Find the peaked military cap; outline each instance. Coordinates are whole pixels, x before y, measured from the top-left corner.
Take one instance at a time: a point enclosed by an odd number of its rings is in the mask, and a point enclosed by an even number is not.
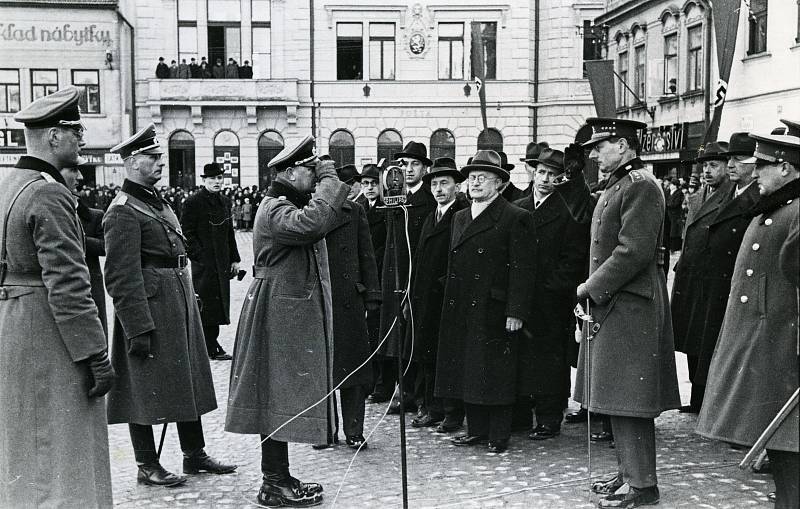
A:
[[[464,175],[458,171],[455,161],[451,158],[447,157],[443,157],[434,159],[430,172],[422,176],[422,181],[428,186],[433,178],[444,176],[451,176],[455,181],[457,183],[463,182],[465,179]]]
[[[698,150],[698,154],[695,160],[697,162],[701,162],[713,160],[727,161],[729,145],[728,142],[722,141],[717,141],[715,142],[710,142],[702,148]]]
[[[317,158],[315,148],[315,137],[308,135],[294,145],[287,146],[268,163],[268,167],[273,168],[277,171],[282,171],[290,167],[299,166],[311,166],[315,165]]]
[[[586,122],[592,129],[592,134],[588,141],[584,142],[582,146],[589,147],[611,138],[630,137],[638,139],[639,130],[646,128],[647,124],[637,121],[627,119],[600,117],[587,118]]]
[[[560,172],[565,171],[564,160],[564,153],[559,150],[547,148],[540,153],[540,155],[532,161],[538,164],[543,164],[549,167],[556,169]]]
[[[461,169],[462,174],[466,177],[473,171],[488,171],[493,173],[500,177],[503,182],[508,182],[510,179],[510,173],[501,167],[501,159],[498,153],[492,150],[479,150],[471,159],[469,163]]]
[[[796,168],[800,168],[800,138],[793,136],[786,135],[756,134],[749,135],[756,140],[756,145],[753,157],[746,162],[752,162],[763,161],[769,163],[779,163],[787,162],[793,164]]]
[[[61,126],[66,127],[82,126],[80,119],[80,112],[78,107],[79,91],[76,87],[69,86],[54,93],[38,99],[14,115],[14,119],[29,128],[41,128]]]
[[[515,166],[514,164],[508,163],[508,158],[506,153],[502,151],[499,151],[498,154],[501,158],[501,167],[507,171],[511,172]]]
[[[360,175],[360,180],[366,178],[371,178],[380,181],[380,169],[378,165],[370,163],[364,166]]]
[[[723,154],[726,156],[752,156],[755,149],[755,140],[749,136],[748,132],[737,132],[732,134],[728,146],[728,150]]]
[[[202,178],[214,177],[225,174],[223,170],[217,162],[212,162],[204,165]]]
[[[786,135],[792,136],[800,138],[800,121],[794,121],[786,119],[780,119],[781,122],[786,125]]]
[[[432,166],[432,161],[427,156],[427,149],[425,144],[417,142],[411,141],[406,144],[406,145],[402,151],[394,154],[392,159],[398,159],[402,157],[414,158],[422,162],[426,166]]]
[[[153,123],[151,123],[126,140],[110,149],[111,153],[119,153],[122,159],[125,159],[140,154],[154,155],[163,154],[163,151],[156,136],[155,127]]]
[[[524,158],[520,158],[520,161],[525,162],[529,162],[538,157],[542,150],[549,147],[548,143],[544,141],[540,142],[531,142],[527,144],[526,151],[526,155]]]
[[[337,176],[342,183],[350,184],[357,180],[361,181],[360,180],[358,172],[356,166],[352,164],[348,164],[336,169]]]

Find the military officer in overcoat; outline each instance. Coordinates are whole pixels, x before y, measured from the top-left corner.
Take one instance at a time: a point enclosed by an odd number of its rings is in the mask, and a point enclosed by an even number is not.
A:
[[[176,421],[183,456],[183,472],[189,474],[204,472],[222,474],[234,472],[237,466],[220,463],[206,454],[201,417],[217,407],[209,361],[205,347],[200,316],[187,263],[186,241],[175,213],[154,187],[161,177],[163,152],[156,137],[154,125],[150,124],[112,149],[112,153],[119,153],[125,164],[126,178],[118,194],[109,206],[104,219],[106,253],[105,274],[108,291],[113,300],[115,315],[112,343],[112,361],[119,376],[117,385],[109,395],[108,411],[109,423],[128,423],[138,469],[137,482],[151,485],[174,486],[185,482],[187,478],[167,471],[160,464],[154,441],[152,426]]]
[[[737,255],[724,319],[709,371],[704,402],[698,421],[697,432],[703,436],[744,446],[752,446],[798,387],[798,312],[800,308],[798,275],[800,214],[800,137],[751,134],[756,141],[754,158],[746,161],[755,163],[754,177],[761,198],[752,212],[754,216],[746,230]],[[800,464],[798,460],[798,410],[797,405],[766,445],[776,488],[776,509],[797,508],[799,503]]]
[[[461,446],[488,442],[489,452],[499,453],[507,450],[511,429],[512,407],[516,396],[517,354],[520,328],[530,323],[533,299],[530,289],[534,283],[532,233],[529,214],[520,208],[507,202],[498,192],[511,176],[501,168],[499,154],[490,150],[480,150],[461,171],[469,182],[469,190],[473,200],[469,208],[457,212],[453,219],[441,321],[448,325],[440,328],[434,396],[442,398],[452,398],[464,401],[467,420],[467,434],[453,438],[452,443]]]
[[[561,194],[555,192],[555,181],[565,171],[563,151],[546,148],[531,163],[537,165],[533,177],[533,193],[514,203],[531,214],[535,247],[531,255],[535,257],[533,264],[539,273],[531,290],[534,297],[531,323],[522,331],[529,337],[519,343],[518,366],[518,404],[526,411],[528,424],[531,420],[530,403],[535,407],[537,427],[528,435],[533,441],[552,438],[560,434],[563,411],[567,406],[570,384],[570,363],[569,348],[574,342],[574,323],[573,312],[576,286],[584,280],[589,246],[589,224],[576,222]]]
[[[717,162],[705,158],[714,157],[726,158],[726,179],[696,213],[686,230],[681,256],[676,264],[671,307],[676,350],[686,353],[692,387],[690,404],[681,408],[683,412],[699,413],[702,404],[706,378],[725,311],[735,259],[745,231],[751,219],[750,210],[758,199],[758,187],[751,184],[754,165],[742,162],[752,156],[756,142],[745,133],[734,133],[726,150],[718,151],[719,145],[713,144],[698,158],[707,167]]]
[[[665,210],[664,194],[652,174],[646,171],[638,156],[638,130],[646,127],[644,123],[618,118],[591,118],[586,120],[593,130],[592,136],[585,146],[591,147],[590,158],[597,161],[600,171],[610,172],[604,191],[594,210],[591,232],[589,278],[578,286],[577,297],[585,305],[588,301],[593,320],[592,338],[581,341],[574,399],[587,407],[589,411],[610,415],[618,459],[619,473],[611,479],[593,484],[592,491],[608,495],[600,501],[601,507],[631,507],[655,503],[660,499],[657,486],[654,418],[664,411],[680,407],[669,302],[662,264],[661,239]],[[625,482],[632,488],[625,494],[614,494]]]
[[[210,358],[216,360],[231,360],[218,341],[221,325],[230,324],[230,280],[238,274],[240,258],[233,228],[230,200],[221,193],[224,171],[215,161],[204,166],[202,177],[203,186],[185,201],[181,218],[181,225],[187,241],[187,253],[190,260],[193,282],[201,303],[201,318],[207,351]]]
[[[56,507],[104,508],[113,506],[104,397],[114,382],[114,372],[108,359],[106,339],[91,294],[90,277],[85,260],[83,238],[74,198],[59,170],[77,165],[80,149],[86,144],[78,108],[79,90],[73,86],[32,102],[13,117],[25,126],[26,152],[13,168],[0,171],[0,369],[0,506],[17,508]]]

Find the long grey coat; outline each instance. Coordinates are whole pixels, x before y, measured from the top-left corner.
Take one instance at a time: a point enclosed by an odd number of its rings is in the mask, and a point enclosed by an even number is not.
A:
[[[106,250],[105,276],[108,292],[113,297],[115,317],[112,341],[112,362],[118,376],[116,387],[109,393],[108,414],[109,423],[134,423],[148,425],[170,422],[192,421],[217,407],[209,361],[189,268],[142,268],[141,259],[143,255],[176,258],[186,252],[183,240],[163,223],[179,228],[178,219],[164,200],[163,210],[159,210],[128,194],[121,191],[109,207],[104,219]],[[141,359],[127,355],[130,339],[144,333],[151,333],[152,359]],[[157,215],[160,221],[139,212],[133,206]]]
[[[736,261],[725,317],[710,367],[703,406],[698,421],[697,432],[704,436],[751,447],[798,386],[798,288],[797,261],[800,257],[797,240],[800,226],[800,191],[777,208],[755,217],[746,230]],[[771,449],[798,452],[798,411],[796,406],[794,411],[766,447]],[[796,187],[800,190],[800,181],[795,180]]]
[[[0,171],[0,235],[7,238],[8,273],[0,292],[0,460],[0,508],[60,507],[105,508],[112,505],[107,429],[104,398],[89,398],[90,378],[83,360],[106,349],[106,341],[90,291],[89,273],[84,258],[81,228],[76,214],[74,199],[66,187],[51,177],[43,178],[40,171],[47,167],[55,177],[59,173],[42,161],[24,157],[15,169]],[[2,220],[8,213],[11,199],[25,184],[32,181],[11,209],[6,233],[2,231]],[[31,273],[27,282],[18,279],[21,272]]]
[[[617,170],[610,176],[605,189],[594,210],[591,233],[589,278],[585,283],[595,305],[591,311],[599,327],[592,341],[581,341],[574,399],[595,412],[611,415],[651,418],[666,410],[680,407],[669,302],[663,269],[657,265],[657,254],[664,217],[665,202],[663,193],[650,173],[643,171],[641,161],[637,158]],[[585,393],[587,344],[590,344],[590,394]]]
[[[321,400],[332,389],[333,353],[331,290],[325,236],[334,225],[348,192],[347,185],[328,177],[319,183],[309,203],[300,209],[278,190],[288,186],[275,181],[257,211],[253,234],[254,264],[254,280],[250,286],[241,311],[233,354],[225,429],[229,432],[247,434],[270,434],[292,417]],[[332,398],[320,403],[274,435],[274,440],[313,443],[325,442],[329,433],[333,432],[330,416]]]

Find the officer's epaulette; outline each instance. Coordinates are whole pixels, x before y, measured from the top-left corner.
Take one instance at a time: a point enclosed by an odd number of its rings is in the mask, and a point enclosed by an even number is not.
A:
[[[40,172],[40,175],[49,183],[55,183],[56,181],[54,177],[53,177],[49,174],[45,172]]]
[[[282,195],[283,196],[279,196],[278,195],[277,200],[287,200],[287,197]]]
[[[637,182],[645,180],[646,177],[638,170],[632,170],[628,173],[630,177],[633,182]]]
[[[120,193],[112,200],[113,201],[109,204],[109,208],[119,205],[125,205],[127,201],[128,197],[126,194]]]

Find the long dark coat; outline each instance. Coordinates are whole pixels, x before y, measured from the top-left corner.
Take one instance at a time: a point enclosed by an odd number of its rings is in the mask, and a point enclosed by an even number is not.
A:
[[[76,215],[74,199],[57,170],[42,160],[23,156],[15,169],[4,169],[0,174],[0,238],[6,237],[7,273],[0,289],[0,445],[0,507],[26,508],[55,507],[106,508],[112,506],[112,495],[104,398],[89,398],[90,378],[83,360],[106,349],[106,341],[91,294],[89,274],[84,257],[80,224]],[[12,206],[10,200],[30,181]]]
[[[671,304],[676,350],[699,358],[695,382],[704,385],[708,367],[713,354],[725,312],[735,260],[746,229],[752,217],[749,212],[758,199],[759,194],[757,185],[753,184],[737,198],[730,200],[720,198],[721,203],[713,208],[713,212],[705,215],[702,207],[688,230],[681,255],[676,265]]]
[[[594,304],[591,312],[599,329],[591,342],[581,341],[574,399],[595,412],[611,415],[651,418],[666,410],[680,407],[669,302],[663,269],[656,263],[665,211],[664,194],[651,174],[642,170],[641,160],[635,158],[611,174],[594,211],[591,232],[589,279],[585,283]],[[590,345],[590,391],[587,396],[584,387],[586,372],[587,344]]]
[[[554,192],[535,210],[533,194],[514,203],[529,212],[532,217],[535,247],[531,254],[537,274],[532,290],[534,299],[531,320],[525,329],[525,339],[520,340],[518,358],[518,395],[523,396],[538,394],[569,396],[569,367],[574,336],[575,323],[572,311],[575,303],[575,291],[578,285],[585,278],[589,247],[589,223],[581,224],[573,219],[569,209],[559,193]]]
[[[797,239],[800,226],[800,180],[794,180],[793,192],[779,200],[770,195],[776,205],[753,219],[746,231],[737,256],[725,317],[709,372],[703,406],[698,421],[697,433],[707,437],[751,447],[798,386],[798,284],[797,261],[800,257]],[[798,411],[797,406],[767,445],[769,449],[798,452]],[[779,193],[790,190],[785,186]]]
[[[520,318],[525,326],[530,323],[533,302],[531,288],[534,282],[532,231],[529,214],[499,196],[473,221],[470,209],[461,210],[454,215],[451,239],[437,357],[435,391],[436,397],[460,399],[466,403],[486,405],[510,405],[516,400],[517,334],[509,334],[505,329],[507,317]]]
[[[684,200],[684,196],[680,189],[677,189],[666,197],[666,214],[668,229],[665,224],[664,236],[670,239],[680,239],[683,233],[682,206]]]
[[[426,218],[423,224],[413,267],[411,294],[413,317],[414,348],[413,355],[414,360],[435,365],[438,347],[440,324],[444,294],[444,287],[447,275],[447,263],[453,216],[458,211],[470,206],[465,198],[457,198],[437,224],[435,218],[437,208]],[[407,329],[406,348],[405,356],[410,356],[410,336],[412,329],[409,325]]]
[[[85,208],[78,205],[78,215],[81,221],[84,232],[84,237],[86,260],[90,275],[92,297],[98,309],[98,314],[106,336],[108,336],[107,330],[106,295],[102,269],[98,258],[105,256],[104,233],[102,223],[104,211],[91,208]]]
[[[333,387],[333,329],[331,292],[327,250],[324,237],[333,226],[348,194],[348,186],[331,177],[319,182],[309,204],[298,206],[281,194],[288,185],[275,180],[257,211],[253,237],[254,261],[254,277],[241,311],[233,354],[225,430],[233,433],[252,434],[270,434],[292,417],[324,398]],[[321,443],[332,433],[332,398],[327,398],[327,404],[317,405],[274,435],[275,440],[296,442]]]
[[[224,325],[230,323],[230,264],[241,261],[236,242],[232,222],[230,200],[219,193],[212,193],[203,188],[188,198],[184,204],[181,219],[181,225],[187,241],[187,252],[192,264],[191,268],[194,287],[202,302],[201,317],[203,325]]]
[[[393,246],[397,245],[397,268],[399,275],[400,288],[405,290],[409,280],[409,259],[408,252],[410,243],[411,261],[416,252],[420,234],[424,220],[435,209],[437,205],[429,187],[423,184],[419,190],[408,197],[408,223],[407,238],[404,226],[404,217],[401,211],[393,212],[395,216],[395,228],[394,233],[387,231],[381,281],[382,296],[380,338],[384,338],[392,326],[393,321],[400,311],[397,302],[395,292],[395,275],[392,258],[393,254]],[[380,351],[381,355],[396,357],[398,353],[398,344],[397,335],[399,331],[399,327],[394,327]]]
[[[163,199],[161,209],[126,192],[129,184],[126,180],[122,190],[112,202],[104,218],[106,252],[105,274],[108,291],[114,302],[115,319],[112,340],[111,359],[118,376],[116,385],[109,394],[108,407],[109,423],[132,423],[151,425],[167,422],[192,421],[217,407],[211,371],[194,290],[188,268],[142,268],[142,257],[161,257],[175,259],[186,253],[184,240],[176,231],[181,231],[178,219]],[[145,333],[150,333],[152,359],[141,359],[127,354],[131,338]]]
[[[332,293],[334,361],[333,384],[337,385],[367,359],[371,352],[366,320],[366,302],[380,304],[381,295],[376,265],[365,212],[359,204],[348,200],[342,207],[342,211],[333,228],[326,236],[331,287]],[[369,363],[345,381],[341,388],[372,384],[372,367]]]
[[[373,249],[379,275],[381,275],[386,243],[386,214],[383,209],[377,208],[383,206],[383,202],[378,197],[374,206],[370,207],[367,199],[362,195],[355,200],[365,209],[370,232]]]

